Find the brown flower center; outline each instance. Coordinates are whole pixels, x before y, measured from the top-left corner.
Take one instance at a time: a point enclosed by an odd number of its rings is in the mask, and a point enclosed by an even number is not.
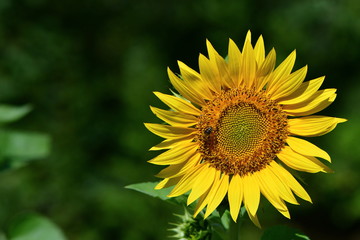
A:
[[[198,139],[200,145],[199,149],[202,155],[202,159],[217,169],[228,175],[235,174],[242,176],[261,170],[274,159],[284,146],[288,135],[287,124],[287,115],[282,111],[281,106],[266,96],[264,92],[257,92],[250,90],[244,90],[236,89],[224,91],[211,100],[203,107],[198,126]]]

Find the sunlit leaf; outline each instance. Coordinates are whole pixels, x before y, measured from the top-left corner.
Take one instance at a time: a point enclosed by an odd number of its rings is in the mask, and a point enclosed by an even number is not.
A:
[[[0,240],[7,240],[6,236],[5,235],[3,232],[0,232]]]
[[[42,216],[35,214],[26,214],[14,220],[14,221],[10,226],[8,237],[9,240],[64,240],[66,239],[64,235],[60,229],[53,222],[46,218]]]
[[[125,188],[131,189],[144,193],[153,197],[157,197],[163,200],[167,200],[170,198],[166,197],[170,192],[172,190],[168,188],[157,190],[154,189],[158,182],[145,182],[143,183],[139,183],[126,186]]]
[[[230,228],[231,218],[230,212],[227,209],[221,217],[221,222],[224,228],[227,230]]]
[[[4,123],[11,122],[15,121],[21,118],[31,111],[32,107],[29,105],[18,106],[14,106],[2,104],[0,104],[0,123]]]
[[[48,135],[39,133],[19,132],[16,131],[0,130],[0,148],[4,156],[9,157],[37,158],[45,157],[49,154],[50,144],[50,139]]]
[[[167,188],[156,190],[154,189],[155,187],[159,182],[146,182],[142,183],[132,184],[125,187],[125,188],[130,189],[146,194],[150,196],[159,198],[173,203],[180,204],[184,204],[186,201],[184,196],[177,197],[175,198],[170,198],[166,196],[171,192],[172,188]]]
[[[29,161],[45,157],[49,154],[50,148],[50,139],[48,135],[39,133],[20,132],[7,130],[0,130],[0,170],[20,167],[24,165]]]

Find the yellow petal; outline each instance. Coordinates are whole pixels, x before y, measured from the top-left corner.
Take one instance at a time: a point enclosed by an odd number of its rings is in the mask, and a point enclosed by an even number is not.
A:
[[[295,104],[306,101],[314,94],[315,94],[322,84],[325,78],[324,76],[308,81],[302,83],[299,88],[296,89],[293,93],[288,96],[286,96],[277,100],[279,104],[286,105],[291,104]]]
[[[161,178],[170,178],[181,171],[181,169],[189,162],[181,162],[183,163],[171,165],[163,169],[157,174],[154,176]],[[185,174],[180,174],[183,175]]]
[[[294,92],[301,84],[304,80],[307,72],[307,66],[304,67],[283,78],[279,78],[278,82],[273,84],[273,88],[269,89],[268,93],[272,95],[271,99],[275,100],[285,96],[287,96]]]
[[[168,74],[170,81],[177,91],[184,97],[191,102],[201,106],[205,104],[205,97],[202,93],[197,90],[200,88],[193,87],[184,80],[183,80],[178,77],[168,68]],[[195,82],[193,82],[193,86],[194,85],[198,84]]]
[[[291,134],[308,137],[318,136],[323,135],[331,131],[336,127],[338,123],[346,122],[348,120],[341,118],[330,117],[324,116],[307,116],[309,117],[304,117],[292,119],[288,119],[289,131]]]
[[[171,165],[163,169],[156,175],[154,176],[161,178],[172,178],[181,176],[185,174],[198,164],[199,164],[201,157],[201,155],[199,154],[195,154],[187,161],[185,161],[179,164],[177,164]]]
[[[198,200],[195,208],[194,211],[193,217],[196,218],[196,217],[204,208],[208,203],[209,198],[208,197],[209,193],[212,188],[212,187],[210,188],[203,194],[202,195]],[[217,179],[216,176],[215,179]]]
[[[305,140],[293,137],[288,137],[286,141],[287,141],[288,145],[296,152],[307,156],[311,156],[320,157],[330,162],[331,162],[331,159],[328,153],[321,149],[315,145]]]
[[[214,195],[209,201],[204,217],[205,218],[207,218],[217,207],[222,201],[224,198],[228,190],[229,180],[229,176],[225,174],[223,174],[220,180],[220,182],[219,186]]]
[[[201,111],[194,106],[190,103],[178,97],[173,96],[165,94],[158,92],[154,92],[154,93],[158,98],[172,109],[176,111],[185,113],[190,114],[195,116],[199,116],[201,112]]]
[[[169,124],[173,126],[185,127],[189,127],[194,125],[197,124],[198,120],[195,116],[179,112],[165,110],[150,106],[151,111],[159,118]]]
[[[229,73],[226,62],[225,61],[218,53],[214,48],[211,43],[207,40],[206,43],[210,61],[213,62],[213,65],[216,65],[218,69],[219,75],[219,81],[225,86],[231,88],[235,87],[235,86]]]
[[[280,197],[280,194],[276,185],[277,184],[272,181],[273,180],[272,176],[270,176],[271,172],[265,169],[260,172],[260,174],[257,174],[258,179],[261,193],[265,196],[268,200],[280,213],[284,213],[288,212],[288,210],[284,202]],[[290,217],[288,216],[290,215],[286,214],[283,216]]]
[[[248,32],[247,32],[244,44],[243,49],[243,53],[245,48],[245,43],[248,42],[251,44],[251,32],[249,29]]]
[[[153,164],[162,165],[178,164],[188,160],[189,159],[194,155],[197,150],[199,144],[195,143],[191,143],[187,145],[181,145],[167,151],[161,154],[149,161],[148,162]]]
[[[155,187],[154,189],[159,190],[159,189],[163,189],[165,185],[169,180],[170,179],[164,179],[158,183]]]
[[[181,195],[189,191],[193,186],[194,181],[196,180],[198,176],[202,171],[203,169],[208,167],[208,165],[206,164],[202,164],[195,166],[193,169],[183,176],[182,176],[180,180],[174,188],[167,196],[168,197],[176,197]]]
[[[258,66],[261,66],[265,59],[265,50],[264,41],[262,36],[261,34],[256,43],[254,49],[255,58]]]
[[[217,68],[218,67],[203,55],[201,53],[199,56],[199,65],[200,73],[202,77],[207,83],[212,90],[217,93],[220,93],[221,89],[221,83],[219,79],[219,73]]]
[[[191,68],[189,67],[184,63],[180,61],[178,61],[178,63],[181,75],[183,78],[183,79],[188,81],[189,83],[194,82],[200,82],[202,81],[201,76],[200,74]]]
[[[195,133],[190,135],[189,135],[182,138],[169,139],[165,139],[165,140],[149,149],[150,151],[154,151],[168,149],[174,148],[176,146],[180,144],[185,144],[190,142],[193,141],[194,137],[195,137]]]
[[[284,110],[288,115],[293,116],[304,116],[313,114],[322,110],[328,106],[335,100],[336,96],[336,89],[326,89],[318,91],[314,94],[306,101],[297,104],[285,105],[283,107]]]
[[[256,90],[258,91],[263,90],[264,86],[267,84],[271,77],[271,73],[274,69],[276,61],[276,53],[274,48],[273,48],[266,57],[264,61],[260,66],[256,72],[257,80],[255,83]]]
[[[202,79],[201,75],[180,61],[178,61],[178,63],[183,81],[183,82],[189,90],[193,95],[201,100],[201,102],[204,102],[204,99],[208,100],[212,98],[212,94],[210,90],[207,82]]]
[[[167,178],[163,180],[156,185],[154,189],[158,190],[161,189],[170,187],[175,185],[180,181],[181,177],[176,177],[178,178]]]
[[[239,87],[242,81],[241,75],[240,71],[242,63],[241,64],[242,59],[241,52],[233,41],[234,40],[229,39],[228,60],[228,65],[229,73],[234,83],[235,87]]]
[[[194,217],[196,217],[203,208],[212,200],[215,195],[215,194],[218,189],[221,182],[220,177],[221,173],[220,171],[216,171],[213,184],[212,185],[207,192],[204,193],[200,198],[196,206],[194,214]]]
[[[276,188],[279,194],[279,197],[288,202],[292,204],[298,205],[299,204],[293,194],[289,186],[284,182],[282,180],[278,175],[278,173],[271,165],[267,167],[269,178],[270,176],[270,182],[274,188]]]
[[[260,193],[259,184],[256,177],[252,175],[249,175],[242,177],[244,189],[244,197],[243,199],[246,210],[252,215],[250,216],[255,216],[259,205],[260,199]]]
[[[280,153],[277,154],[277,157],[288,166],[296,170],[313,173],[320,172],[320,171],[325,172],[332,172],[332,170],[314,157],[301,155],[293,151],[290,147],[286,146],[285,146]]]
[[[195,131],[196,130],[192,128],[176,127],[162,124],[144,123],[145,127],[150,131],[155,134],[163,138],[169,138],[173,139],[176,138],[180,138],[188,136],[194,133]]]
[[[273,91],[272,90],[277,83],[278,83],[279,79],[287,77],[291,72],[295,62],[296,56],[296,51],[294,50],[276,69],[272,72],[271,77],[269,80],[268,86],[267,87],[267,91],[269,90]]]
[[[216,171],[216,169],[212,167],[208,166],[210,167],[204,169],[202,173],[200,173],[193,185],[192,190],[187,200],[187,205],[189,205],[197,199],[208,190],[213,183]]]
[[[237,174],[233,176],[229,185],[228,196],[229,203],[230,207],[230,213],[234,222],[236,222],[238,217],[239,211],[240,210],[243,197],[243,184],[241,178],[241,177]]]
[[[247,212],[249,217],[252,222],[259,228],[261,228],[261,226],[258,219],[256,214],[254,215],[252,215],[248,210]]]
[[[243,80],[247,87],[249,88],[253,86],[254,85],[254,81],[256,70],[256,62],[255,57],[254,50],[251,44],[250,40],[245,40],[244,49],[243,48],[242,59],[242,70]]]
[[[305,200],[311,203],[312,203],[311,199],[307,192],[305,190],[291,174],[285,169],[274,161],[273,160],[270,164],[272,168],[275,172],[276,176],[277,176],[281,179],[284,184],[287,184],[296,195]]]

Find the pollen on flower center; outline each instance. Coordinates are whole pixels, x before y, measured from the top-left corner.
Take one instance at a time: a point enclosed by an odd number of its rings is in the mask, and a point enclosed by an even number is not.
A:
[[[263,138],[266,132],[266,120],[264,114],[261,114],[254,106],[245,103],[241,103],[236,106],[229,107],[229,108],[224,110],[218,122],[218,134],[217,136],[218,148],[226,153],[231,154],[238,157],[244,157],[249,154],[252,154],[253,149],[257,148],[259,144],[261,144]]]
[[[199,131],[198,135],[198,139],[203,160],[208,162],[217,169],[227,174],[238,174],[242,176],[258,171],[264,168],[271,162],[284,146],[288,134],[287,127],[287,116],[282,110],[280,105],[270,99],[262,92],[235,89],[224,91],[219,94],[205,106],[203,107],[198,126]]]

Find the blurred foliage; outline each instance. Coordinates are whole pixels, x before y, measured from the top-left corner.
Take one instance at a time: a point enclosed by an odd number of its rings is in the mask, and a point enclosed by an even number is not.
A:
[[[20,106],[20,107],[8,105],[0,104],[0,171],[9,170],[13,170],[26,165],[29,161],[45,157],[49,154],[50,146],[50,140],[49,136],[43,133],[31,133],[27,132],[10,130],[6,128],[6,124],[19,120],[31,111],[31,107],[28,105]],[[40,239],[57,240],[65,240],[65,238],[56,225],[46,218],[35,214],[27,214],[20,217],[18,216],[9,223],[8,236],[4,233],[0,231],[0,239],[5,240],[36,240]],[[1,181],[6,182],[6,177]]]
[[[5,128],[4,124],[13,122],[21,118],[27,114],[31,110],[30,106],[26,105],[18,107],[9,105],[0,104],[0,170],[4,170],[17,168],[22,166],[31,160],[33,160],[45,157],[49,154],[50,146],[50,141],[49,136],[43,133],[38,133],[17,131]]]
[[[299,233],[299,231],[295,229],[279,225],[281,226],[275,226],[270,228],[265,231],[263,236],[262,236],[261,240],[273,240],[278,239],[305,240],[310,240],[308,237],[301,233]]]
[[[46,218],[37,214],[29,213],[16,217],[10,225],[8,240],[38,240],[42,239],[51,240],[64,240],[66,239],[62,232],[56,225]]]
[[[148,105],[163,106],[153,94],[154,90],[167,92],[171,86],[166,74],[167,65],[177,73],[176,60],[181,60],[196,70],[199,52],[206,54],[204,39],[208,38],[222,55],[226,53],[229,36],[241,46],[247,30],[251,29],[254,37],[263,34],[267,52],[274,46],[280,63],[293,49],[297,49],[297,68],[309,63],[308,79],[327,75],[323,88],[337,87],[339,95],[337,101],[321,114],[348,118],[349,122],[342,124],[331,133],[312,141],[328,151],[333,160],[334,174],[300,174],[313,201],[313,205],[301,202],[302,206],[289,206],[293,220],[286,220],[264,201],[259,211],[264,229],[280,223],[298,228],[312,239],[358,239],[360,235],[360,174],[360,149],[356,140],[360,133],[360,113],[356,106],[360,99],[360,72],[358,66],[360,51],[360,3],[356,0],[252,1],[248,0],[238,1],[234,0],[164,1],[92,0],[88,1],[2,0],[0,4],[0,102],[16,105],[30,102],[34,109],[26,118],[9,124],[7,131],[14,129],[50,133],[52,140],[52,152],[46,160],[30,162],[27,167],[1,173],[0,190],[0,227],[5,226],[10,218],[27,210],[33,210],[51,218],[63,229],[67,237],[74,240],[127,239],[131,240],[164,239],[167,235],[168,222],[177,219],[171,214],[182,211],[151,197],[125,189],[125,185],[146,181],[155,181],[154,174],[161,169],[146,163],[154,154],[146,150],[161,140],[143,128],[143,122],[159,122],[148,109]],[[241,237],[245,239],[259,239],[263,232],[245,220]]]

